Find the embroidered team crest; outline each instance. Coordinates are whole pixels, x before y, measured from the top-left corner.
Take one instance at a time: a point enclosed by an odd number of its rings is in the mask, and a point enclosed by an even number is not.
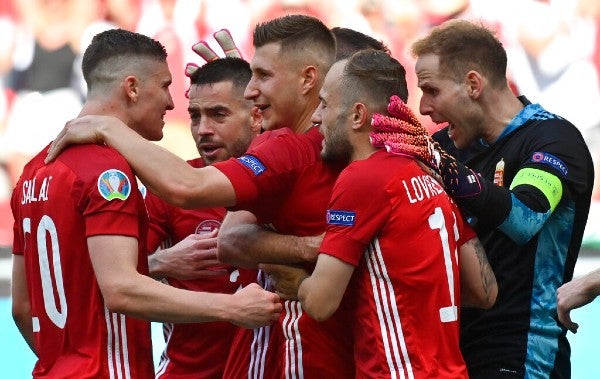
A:
[[[532,162],[540,163],[548,165],[559,171],[563,176],[563,177],[567,177],[568,171],[567,167],[562,160],[555,156],[551,154],[542,152],[534,152],[531,158]]]
[[[129,197],[131,190],[131,183],[129,178],[122,171],[114,169],[108,169],[99,176],[97,186],[102,197],[109,201],[116,199],[125,200]]]
[[[215,220],[204,220],[196,227],[195,234],[199,234],[201,235],[208,234],[214,230],[220,228],[221,224],[219,221]]]
[[[353,226],[355,221],[356,214],[355,212],[336,210],[327,210],[327,224],[332,225],[349,226]]]

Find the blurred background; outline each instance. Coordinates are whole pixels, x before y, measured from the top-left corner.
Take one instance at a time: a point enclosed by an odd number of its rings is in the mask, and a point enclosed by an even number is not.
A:
[[[190,48],[198,41],[205,40],[219,52],[211,34],[223,28],[229,29],[245,58],[252,57],[252,32],[256,23],[286,14],[301,13],[318,17],[327,25],[353,28],[385,42],[393,54],[406,68],[409,87],[409,105],[417,112],[420,95],[414,72],[414,61],[410,54],[410,43],[449,18],[463,18],[480,21],[494,29],[508,52],[510,82],[514,91],[573,122],[585,137],[594,158],[597,172],[600,158],[600,0],[332,0],[328,1],[312,0],[0,0],[0,366],[5,378],[29,378],[34,359],[15,327],[10,314],[10,286],[12,227],[13,221],[9,205],[10,195],[25,163],[56,136],[66,121],[77,115],[85,97],[85,86],[80,69],[81,56],[94,35],[102,30],[118,27],[142,33],[160,40],[169,52],[168,62],[173,75],[172,93],[176,108],[166,116],[165,138],[158,143],[186,159],[197,157],[197,152],[189,134],[185,93],[188,83],[183,71],[187,62],[204,63]],[[600,367],[594,364],[594,355],[600,344],[600,327],[595,321],[600,313],[599,300],[575,312],[574,317],[581,325],[578,335],[568,334],[573,346],[573,378],[600,378]],[[596,185],[582,250],[574,275],[578,276],[600,266],[600,185]],[[442,127],[421,116],[421,121],[432,132]],[[155,335],[155,351],[161,351],[162,341],[158,331]],[[157,323],[152,330],[160,331]]]

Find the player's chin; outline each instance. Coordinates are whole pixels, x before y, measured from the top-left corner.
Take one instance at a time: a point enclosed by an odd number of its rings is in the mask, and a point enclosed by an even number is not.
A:
[[[161,141],[164,135],[162,129],[163,128],[158,129],[160,130],[154,131],[147,137],[145,138],[151,141]]]

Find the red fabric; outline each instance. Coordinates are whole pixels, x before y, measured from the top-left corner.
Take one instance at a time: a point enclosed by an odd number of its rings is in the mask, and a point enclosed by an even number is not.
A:
[[[47,154],[46,148],[26,165],[11,202],[15,222],[14,233],[14,253],[24,255],[32,314],[39,322],[39,331],[34,333],[34,342],[39,358],[33,371],[33,377],[56,378],[109,378],[111,374],[142,378],[152,377],[154,372],[149,323],[144,321],[109,312],[105,308],[103,297],[97,284],[87,248],[87,237],[91,235],[128,235],[139,239],[138,272],[148,274],[145,244],[147,221],[143,201],[138,191],[134,175],[126,162],[114,149],[97,145],[73,146],[61,154],[53,164],[45,165],[43,161]],[[120,190],[122,197],[107,201],[107,192],[102,190],[102,178],[108,178],[112,188]],[[122,175],[118,186],[109,176],[101,175],[117,169]],[[40,236],[46,237],[46,244],[38,245]],[[43,291],[52,291],[49,296],[43,297]]]
[[[329,209],[331,216],[321,248],[321,253],[336,257],[357,267],[345,296],[355,301],[352,313],[354,342],[354,354],[358,378],[387,378],[411,376],[411,371],[415,378],[467,378],[466,367],[459,349],[459,328],[458,315],[460,291],[455,224],[462,235],[463,225],[458,210],[437,182],[425,174],[414,160],[380,151],[365,160],[353,162],[341,173],[334,188]],[[453,305],[455,318],[442,322],[442,310]],[[342,225],[334,216],[346,211],[346,225]]]
[[[320,155],[322,136],[316,127],[304,134],[298,135],[286,129],[261,136],[259,141],[251,146],[246,155],[252,163],[248,166],[243,164],[244,157],[215,164],[229,179],[235,188],[237,199],[236,209],[250,210],[257,216],[260,222],[281,233],[304,236],[321,234],[325,227],[325,211],[338,170],[322,163]],[[281,377],[332,378],[348,378],[354,376],[354,370],[348,321],[344,312],[340,311],[323,323],[316,322],[302,312],[299,302],[286,301],[279,323],[283,337],[277,352],[269,349],[269,353],[278,354],[282,360],[279,365],[284,370]],[[261,172],[257,167],[265,168]]]
[[[194,324],[165,324],[163,329],[167,343],[157,370],[157,378],[219,378],[223,377],[226,362],[234,335],[239,328],[227,322],[213,322]],[[153,194],[148,192],[145,201],[150,221],[148,236],[148,249],[151,253],[162,244],[166,247],[176,244],[191,234],[204,234],[220,227],[226,212],[225,208],[208,208],[188,210],[175,207],[165,202]],[[188,290],[218,293],[235,293],[239,288],[256,281],[257,271],[228,267],[229,274],[211,279],[181,280],[165,278],[171,286]],[[194,167],[204,167],[204,162],[200,158],[188,162]]]

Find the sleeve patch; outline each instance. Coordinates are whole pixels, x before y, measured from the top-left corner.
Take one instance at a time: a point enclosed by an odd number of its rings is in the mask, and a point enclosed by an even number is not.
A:
[[[257,176],[263,173],[266,169],[265,165],[257,158],[251,155],[244,155],[238,158],[237,158],[243,165],[247,167]]]
[[[350,226],[354,226],[356,214],[355,212],[336,210],[327,210],[327,224],[331,225]]]
[[[542,152],[534,152],[531,158],[531,162],[540,163],[548,165],[559,171],[566,179],[568,173],[568,169],[562,160],[555,156],[551,154]]]
[[[102,197],[109,201],[117,199],[122,200],[126,200],[129,196],[131,192],[131,182],[127,175],[121,171],[116,169],[109,169],[100,174],[97,184],[98,190]]]

